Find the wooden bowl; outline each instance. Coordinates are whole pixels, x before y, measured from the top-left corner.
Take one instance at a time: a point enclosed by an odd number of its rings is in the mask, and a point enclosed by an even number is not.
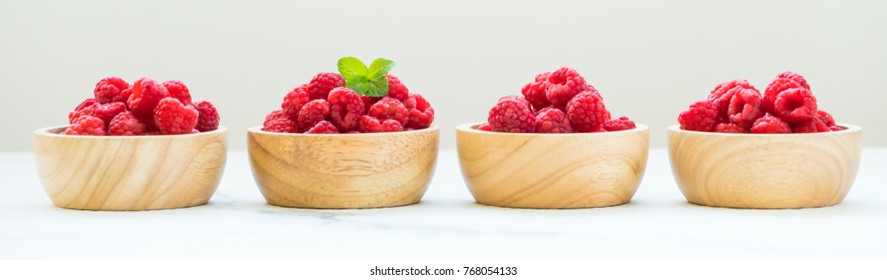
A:
[[[34,137],[37,170],[44,189],[56,206],[64,208],[90,210],[146,210],[176,208],[195,206],[207,203],[217,188],[225,167],[227,151],[227,128],[221,127],[215,131],[183,135],[133,136],[72,136],[60,134],[67,127],[54,127],[35,130]]]
[[[467,186],[477,202],[485,205],[518,208],[586,208],[619,205],[629,202],[640,184],[647,163],[649,137],[648,128],[642,124],[631,130],[601,133],[544,134],[528,133],[504,133],[475,130],[478,124],[467,124],[457,127],[457,143],[460,166]]]
[[[839,204],[848,193],[856,176],[860,161],[862,130],[859,126],[839,124],[848,129],[834,132],[795,134],[738,134],[686,131],[675,125],[668,127],[669,156],[674,177],[683,194],[690,203],[715,207],[771,209],[821,207]]]
[[[345,134],[300,134],[264,132],[259,126],[248,129],[248,146],[251,169],[260,191],[269,204],[287,207],[333,209],[390,207],[407,205],[419,202],[427,189],[435,169],[439,142],[439,128],[435,127],[419,130],[389,133]]]

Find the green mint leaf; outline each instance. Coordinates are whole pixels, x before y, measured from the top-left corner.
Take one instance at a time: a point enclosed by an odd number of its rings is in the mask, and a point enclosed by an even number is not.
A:
[[[383,97],[388,95],[389,86],[387,78],[383,76],[373,80],[368,81],[367,86],[368,84],[368,89],[365,95],[372,97]]]
[[[385,76],[395,65],[393,61],[383,58],[379,58],[373,61],[369,68],[359,59],[352,57],[343,57],[338,62],[338,68],[346,83],[345,87],[352,89],[358,94],[373,97],[382,97],[388,95],[388,82]]]
[[[378,58],[372,62],[367,72],[367,76],[369,80],[375,80],[382,77],[390,71],[395,65],[393,61],[386,59],[382,58]]]
[[[360,76],[367,77],[367,68],[365,64],[357,58],[353,57],[345,57],[338,60],[338,69],[341,75],[345,78],[346,82],[351,79],[355,79],[355,78]]]
[[[346,78],[346,82],[345,87],[353,90],[357,93],[362,95],[366,95],[369,90],[370,82],[363,76],[355,76],[350,79]]]

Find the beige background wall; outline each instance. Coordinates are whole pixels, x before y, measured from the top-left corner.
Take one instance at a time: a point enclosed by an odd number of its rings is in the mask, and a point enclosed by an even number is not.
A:
[[[210,99],[221,109],[222,123],[231,128],[231,148],[244,149],[246,127],[260,125],[266,113],[277,108],[284,94],[294,86],[308,81],[318,71],[334,71],[337,58],[351,55],[367,60],[382,56],[398,62],[392,73],[398,75],[412,91],[424,93],[436,108],[444,148],[454,148],[454,128],[457,124],[484,120],[488,110],[500,96],[514,94],[537,73],[568,65],[578,69],[603,95],[610,111],[649,125],[654,147],[664,147],[665,126],[676,123],[677,114],[695,100],[702,99],[719,81],[745,77],[762,90],[773,76],[787,69],[806,75],[821,105],[840,121],[863,125],[867,146],[887,146],[887,15],[887,1],[608,1],[599,4],[586,1],[318,1],[1,1],[0,6],[0,91],[2,97],[0,150],[31,150],[31,133],[35,128],[65,124],[67,112],[90,94],[96,81],[111,74],[133,81],[142,76],[186,81],[196,99]]]

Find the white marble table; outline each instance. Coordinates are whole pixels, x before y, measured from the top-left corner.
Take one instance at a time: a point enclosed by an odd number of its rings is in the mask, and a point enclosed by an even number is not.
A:
[[[187,209],[135,212],[101,212],[64,210],[53,206],[40,187],[31,153],[0,153],[0,258],[199,258],[222,259],[290,258],[295,259],[487,259],[628,258],[794,258],[809,259],[832,258],[887,258],[887,148],[866,148],[854,188],[842,205],[827,208],[798,210],[739,210],[702,207],[686,203],[673,181],[665,149],[651,150],[646,176],[631,204],[607,208],[575,210],[523,210],[488,207],[475,204],[464,185],[454,150],[442,150],[431,187],[420,204],[406,207],[368,210],[311,210],[282,208],[266,205],[252,180],[245,151],[232,151],[219,190],[208,205]]]

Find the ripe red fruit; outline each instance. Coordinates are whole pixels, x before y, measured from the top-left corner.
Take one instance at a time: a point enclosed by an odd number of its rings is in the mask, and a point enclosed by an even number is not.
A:
[[[325,99],[315,99],[304,105],[301,109],[297,120],[297,124],[299,128],[306,131],[314,127],[318,123],[325,120],[330,114],[330,105]]]
[[[778,94],[774,106],[774,115],[778,117],[784,121],[792,124],[808,122],[817,117],[817,103],[815,98],[809,90],[802,88],[793,88],[791,89],[784,90]]]
[[[585,80],[575,69],[568,67],[563,67],[551,73],[548,78],[548,86],[546,90],[546,97],[552,105],[557,108],[564,109],[568,102],[575,96],[585,91],[597,92],[597,90],[587,84]]]
[[[501,98],[499,102],[489,111],[488,123],[490,124],[492,131],[501,132],[530,133],[535,132],[535,117],[527,102],[521,97],[515,97],[513,98]]]
[[[358,94],[349,88],[339,87],[330,91],[328,98],[328,102],[330,105],[330,121],[343,132],[355,130],[359,128],[360,124],[360,118],[365,112],[365,107],[362,100]]]
[[[678,121],[682,129],[687,130],[708,132],[712,131],[714,127],[718,122],[718,110],[710,99],[693,103],[688,110],[683,111],[679,116]]]
[[[146,128],[145,124],[138,120],[131,112],[127,111],[116,115],[110,122],[108,126],[108,135],[123,135],[128,136],[141,135],[146,132]]]
[[[609,120],[604,124],[603,129],[607,131],[619,131],[632,129],[636,128],[636,124],[632,121],[626,116],[623,116],[617,119],[613,119]]]
[[[187,134],[192,132],[197,125],[199,112],[191,105],[185,105],[177,99],[172,97],[168,97],[161,100],[155,108],[154,119],[155,124],[162,134]]]
[[[338,134],[339,132],[337,127],[330,122],[328,121],[320,121],[312,127],[305,132],[308,134]]]
[[[220,117],[218,111],[211,102],[205,101],[200,101],[192,104],[199,112],[197,126],[194,128],[201,132],[212,131],[217,129],[219,125],[220,121]]]
[[[388,81],[388,85],[389,87],[387,96],[397,99],[402,101],[408,98],[409,92],[408,88],[394,75],[386,74],[385,76]]]
[[[571,133],[573,130],[566,114],[562,110],[555,108],[545,108],[537,113],[535,122],[536,132],[541,133]]]
[[[163,86],[167,89],[169,96],[177,99],[185,105],[192,105],[192,100],[189,89],[183,82],[176,80],[171,80],[163,82]]]
[[[385,97],[380,100],[371,106],[368,115],[373,117],[382,121],[389,119],[393,119],[403,124],[407,122],[409,117],[406,106],[398,100],[390,97]]]
[[[602,129],[605,122],[610,119],[610,114],[607,110],[600,95],[596,92],[590,91],[586,91],[575,96],[567,105],[567,115],[574,130],[578,132],[594,132]]]
[[[308,85],[306,84],[295,88],[285,95],[284,99],[281,105],[282,111],[288,116],[292,119],[297,119],[302,107],[306,104],[311,101],[310,96],[308,92]]]
[[[123,96],[123,91],[129,88],[130,86],[127,82],[120,78],[116,77],[109,77],[101,79],[95,86],[94,91],[95,100],[99,103],[108,103],[113,102],[126,101],[126,97]]]
[[[330,91],[334,88],[341,87],[345,85],[345,80],[340,74],[334,73],[323,72],[318,74],[309,82],[307,90],[312,100],[317,99],[321,99],[326,100]]]
[[[161,84],[149,78],[141,78],[134,83],[132,89],[132,93],[127,101],[127,105],[130,111],[132,111],[135,116],[144,122],[147,120],[153,121],[154,111],[161,99],[168,97],[169,95],[166,88]]]
[[[409,116],[407,123],[403,125],[405,128],[416,129],[423,129],[428,127],[433,123],[435,113],[429,102],[420,94],[409,94],[408,98],[404,100],[404,104],[408,111]]]
[[[551,74],[547,71],[536,76],[534,81],[527,84],[522,88],[521,92],[525,99],[532,105],[532,109],[538,111],[542,109],[551,105],[551,103],[548,99],[546,95],[546,91],[549,85],[548,78]]]
[[[756,120],[764,115],[765,113],[761,108],[761,95],[755,88],[734,88],[735,92],[732,97],[728,107],[727,114],[729,122],[737,125],[745,129],[749,129]]]
[[[105,123],[100,119],[96,117],[90,116],[81,116],[74,120],[65,130],[62,134],[71,135],[86,135],[101,136],[106,134],[105,129]]]
[[[750,131],[752,133],[777,134],[780,133],[792,133],[792,130],[789,124],[778,118],[767,113],[764,117],[762,117],[755,121]]]

